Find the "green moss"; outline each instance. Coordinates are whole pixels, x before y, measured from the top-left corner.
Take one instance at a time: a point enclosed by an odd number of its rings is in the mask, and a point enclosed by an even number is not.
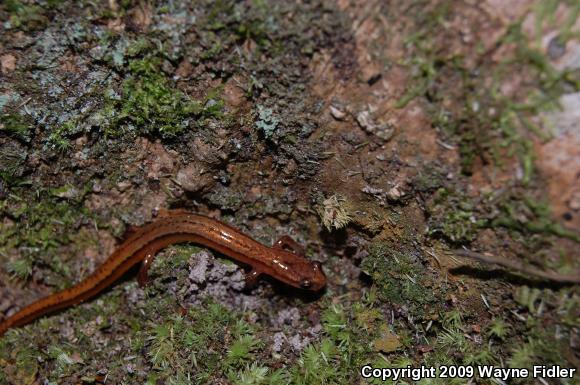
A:
[[[487,332],[488,336],[493,337],[500,339],[505,338],[508,332],[510,327],[508,323],[506,323],[503,319],[499,318],[494,318],[488,326]]]
[[[298,365],[291,370],[292,380],[291,384],[302,385],[307,385],[337,383],[343,383],[345,376],[345,363],[340,361],[340,351],[332,340],[326,339],[319,344],[310,345],[305,349],[298,361]]]
[[[446,48],[441,46],[446,39],[446,22],[456,15],[450,1],[435,2],[435,6],[415,18],[416,27],[406,41],[414,49],[412,59],[405,61],[412,75],[412,81],[408,90],[395,105],[401,109],[417,96],[423,96],[432,119],[432,124],[443,132],[449,142],[456,143],[459,151],[462,173],[470,176],[477,161],[487,164],[492,162],[501,167],[507,157],[519,159],[523,172],[522,183],[527,184],[532,180],[534,155],[529,138],[531,134],[542,140],[550,139],[550,135],[544,127],[533,122],[533,118],[543,111],[557,107],[557,99],[564,93],[579,89],[578,77],[570,70],[559,71],[553,68],[545,54],[536,48],[542,46],[532,44],[522,29],[523,19],[515,21],[498,41],[497,46],[514,46],[513,54],[505,55],[500,63],[487,61],[488,52],[483,50],[474,57],[479,62],[476,73],[466,64],[461,56],[445,56]],[[502,91],[503,85],[510,82],[514,73],[524,73],[527,81],[523,88],[524,92],[517,96],[505,96]],[[537,2],[536,13],[537,28],[553,17],[557,1]],[[569,39],[572,23],[569,17],[564,25],[551,25],[562,32],[563,39]],[[569,6],[570,15],[579,13],[578,6]],[[491,81],[491,86],[481,87],[482,82]],[[451,99],[456,103],[442,103]]]
[[[421,57],[416,57],[411,61],[410,65],[414,67],[415,74],[413,77],[415,82],[413,86],[406,91],[405,94],[398,99],[395,104],[395,108],[403,108],[407,106],[407,104],[417,97],[424,94],[428,90],[437,74],[437,70],[435,66],[435,61]]]
[[[555,365],[559,365],[565,367],[570,365],[561,353],[567,350],[567,344],[566,340],[554,338],[555,330],[539,326],[528,332],[525,341],[516,345],[511,348],[510,356],[507,362],[509,367],[527,368],[531,369],[535,365],[544,365],[548,366]]]
[[[76,240],[72,229],[76,227],[82,219],[90,217],[86,208],[70,202],[57,198],[45,190],[30,191],[25,188],[16,188],[12,194],[0,201],[0,214],[12,220],[14,224],[0,224],[3,230],[0,239],[0,253],[5,253],[9,250],[19,250],[19,258],[7,263],[7,270],[21,278],[27,278],[35,265],[46,264],[52,270],[62,275],[68,276],[69,269],[60,255],[55,254],[59,247]]]
[[[544,201],[540,201],[535,199],[530,196],[514,193],[512,194],[506,194],[503,198],[499,200],[495,206],[497,211],[488,224],[491,227],[504,227],[525,234],[525,233],[552,235],[560,237],[567,238],[576,242],[580,242],[580,233],[566,229],[552,219],[549,204]]]
[[[369,248],[369,255],[363,261],[360,268],[371,277],[377,289],[378,296],[381,300],[407,307],[414,316],[422,318],[427,314],[436,310],[437,299],[431,290],[425,290],[430,286],[424,266],[417,259],[416,252],[399,251],[391,245],[383,242],[375,242]]]
[[[255,351],[260,344],[260,341],[256,340],[252,335],[241,335],[231,346],[228,351],[226,358],[228,364],[234,366],[238,367],[250,360],[254,357],[252,352]]]
[[[232,371],[244,370],[247,362],[253,358],[254,351],[260,350],[262,345],[254,334],[256,330],[240,319],[240,315],[231,313],[222,306],[214,303],[205,303],[204,308],[192,308],[186,317],[174,316],[159,325],[152,324],[144,330],[136,333],[146,338],[140,338],[141,343],[135,345],[133,349],[145,349],[147,359],[152,365],[156,372],[150,373],[149,378],[164,379],[171,382],[183,377],[194,378],[200,382],[204,382],[227,371]],[[160,311],[160,304],[150,300],[149,306],[155,307],[154,313]],[[168,303],[161,306],[171,308],[172,304]]]
[[[171,137],[180,133],[189,126],[191,119],[205,111],[203,105],[197,101],[193,101],[180,91],[172,87],[167,77],[160,72],[160,61],[156,59],[145,59],[132,62],[129,66],[130,75],[123,83],[123,96],[119,106],[118,114],[115,118],[116,122],[111,125],[104,133],[115,135],[114,131],[119,124],[124,122],[134,126],[139,131],[150,134],[157,134],[163,137]]]
[[[30,136],[31,126],[27,120],[27,119],[20,115],[14,114],[4,114],[0,116],[0,131],[3,131],[20,139],[24,141],[30,141]]]
[[[8,21],[11,28],[23,29],[27,31],[42,28],[47,24],[49,20],[44,14],[44,10],[38,5],[30,5],[25,2],[18,0],[5,0],[1,6],[4,11],[7,12],[9,16]]]
[[[232,371],[228,372],[227,376],[230,381],[238,385],[249,385],[272,384],[277,382],[272,382],[272,378],[269,374],[269,367],[261,366],[256,362],[253,363],[246,365],[245,369],[238,371]],[[274,375],[280,383],[284,383],[287,378],[288,377],[280,373],[286,373],[282,370],[278,370],[273,373],[273,377]]]
[[[546,326],[544,315],[539,309],[540,307],[553,308],[558,302],[571,304],[575,301],[568,297],[567,289],[562,295],[567,301],[559,300],[553,291],[545,289],[541,292],[536,289],[531,290],[523,288],[516,296],[521,304],[529,313],[517,311],[521,314],[526,315],[525,322],[509,324],[498,315],[488,321],[458,309],[444,312],[439,318],[442,322],[431,329],[433,339],[431,344],[434,348],[430,355],[425,357],[423,365],[496,365],[507,360],[508,367],[529,368],[534,365],[551,365],[570,366],[563,354],[567,349],[567,330],[560,325],[557,329],[553,326]],[[483,333],[476,332],[480,338],[474,338],[469,325],[473,323],[482,327]],[[439,384],[448,383],[443,379],[435,379],[426,382],[430,384]],[[563,308],[556,311],[562,316],[570,313]],[[528,383],[524,380],[514,380],[514,383]],[[541,297],[543,304],[539,306],[535,305]]]
[[[536,303],[539,298],[541,294],[541,290],[536,288],[531,289],[531,288],[527,286],[519,287],[514,296],[514,300],[520,305],[526,308],[528,312],[533,314],[536,313]]]
[[[459,191],[441,188],[436,193],[427,207],[429,217],[428,222],[428,233],[433,236],[440,236],[452,243],[459,244],[468,243],[474,241],[479,231],[485,228],[494,228],[503,227],[523,236],[532,234],[549,235],[566,238],[580,243],[580,233],[565,228],[553,220],[548,203],[544,201],[539,201],[514,189],[496,197],[483,197],[477,203]]]
[[[55,370],[51,373],[51,377],[56,379],[60,377],[69,376],[72,372],[76,370],[75,366],[82,362],[82,358],[81,360],[78,352],[74,352],[69,346],[59,345],[49,345],[47,351],[48,357],[53,360],[55,364]],[[74,357],[75,354],[78,357]]]
[[[172,246],[171,250],[174,252],[171,258],[156,258],[153,266],[151,267],[149,275],[152,277],[159,276],[163,277],[174,276],[178,279],[186,277],[188,261],[191,255],[200,251],[200,248],[194,245],[188,244],[180,244]],[[155,282],[150,289],[154,289]],[[165,288],[161,288],[161,290],[165,290]]]
[[[71,148],[71,142],[69,137],[73,135],[78,134],[79,130],[78,129],[80,117],[76,117],[64,123],[56,128],[57,129],[52,130],[47,140],[47,144],[58,151],[63,153]]]
[[[434,327],[432,339],[429,344],[434,348],[430,355],[423,357],[422,365],[438,367],[442,365],[471,365],[469,366],[496,364],[499,362],[498,357],[498,347],[484,340],[478,340],[471,337],[468,332],[468,328],[464,322],[462,312],[457,309],[442,313],[441,317],[442,321],[440,325]],[[452,379],[438,377],[433,379],[427,379],[419,383],[424,384],[445,384],[449,383],[458,384],[464,383],[465,379],[456,378]]]
[[[31,383],[37,375],[40,366],[37,358],[41,355],[40,350],[30,344],[21,344],[21,337],[18,332],[9,331],[4,338],[0,338],[0,363],[5,363],[0,366],[11,365],[6,370],[0,370],[0,383]],[[13,346],[18,346],[18,349],[12,349]]]
[[[223,31],[232,34],[234,39],[238,44],[248,40],[256,42],[261,48],[266,49],[272,45],[272,37],[275,36],[275,25],[267,18],[272,12],[272,6],[263,1],[255,1],[242,6],[234,2],[221,0],[214,2],[207,19],[208,26],[214,31]]]
[[[197,102],[187,100],[184,94],[170,87],[167,78],[159,72],[159,62],[154,60],[141,60],[131,63],[130,67],[131,75],[123,84],[123,100],[118,119],[125,120],[135,125],[145,132],[159,134],[166,137],[181,133],[188,123],[187,116],[199,114],[202,110],[202,106]]]
[[[19,144],[13,141],[9,141],[3,145],[2,152],[0,152],[0,178],[11,184],[16,182],[24,173],[27,154],[26,150]]]
[[[33,262],[32,258],[28,257],[29,258],[23,258],[12,261],[6,264],[6,269],[8,273],[22,280],[26,279],[32,274]]]
[[[530,324],[532,340],[516,344],[505,331],[490,333],[493,342],[470,338],[466,319],[471,316],[458,309],[442,312],[426,338],[434,350],[416,361],[412,358],[416,348],[415,333],[424,333],[420,327],[406,337],[404,332],[399,333],[405,347],[402,352],[384,354],[373,351],[372,342],[386,325],[385,317],[379,309],[384,308],[384,302],[378,298],[380,291],[373,288],[360,299],[347,305],[347,296],[334,297],[332,301],[323,299],[320,304],[322,329],[320,340],[314,341],[305,348],[296,360],[286,360],[284,368],[274,368],[280,359],[272,359],[262,337],[264,331],[261,325],[248,323],[243,313],[229,311],[220,305],[210,302],[192,308],[184,315],[176,315],[176,302],[173,294],[164,291],[135,306],[126,307],[122,287],[117,287],[103,299],[68,311],[79,329],[98,318],[114,321],[102,323],[100,329],[105,332],[101,338],[83,337],[83,332],[77,331],[78,339],[66,345],[41,341],[27,330],[11,331],[0,341],[0,368],[8,355],[15,357],[22,355],[22,366],[26,362],[25,357],[33,357],[27,372],[37,372],[47,361],[54,370],[49,378],[65,380],[105,358],[107,352],[97,349],[103,338],[108,338],[124,357],[132,357],[130,361],[111,361],[107,368],[109,378],[127,382],[156,383],[161,382],[177,384],[218,382],[225,379],[237,384],[272,384],[285,383],[298,385],[341,384],[351,383],[362,365],[371,363],[376,367],[400,367],[424,365],[458,364],[471,365],[498,363],[498,351],[509,346],[509,355],[514,363],[526,359],[536,362],[545,356],[549,362],[565,364],[558,352],[561,346],[554,347],[540,341],[551,341],[553,330],[541,334],[542,323]],[[401,318],[387,328],[408,327]],[[425,383],[436,384],[450,383],[448,379],[435,379]],[[77,352],[92,351],[94,355],[90,361]],[[36,344],[50,347],[42,351],[34,351]],[[59,339],[57,333],[47,333],[45,337]],[[132,374],[126,373],[129,365],[138,370]],[[49,324],[56,325],[57,318],[52,318]],[[491,322],[486,328],[497,329]],[[122,333],[123,339],[117,339],[118,333]]]
[[[193,100],[175,86],[172,82],[161,70],[162,59],[155,56],[145,58],[132,60],[126,65],[127,75],[121,86],[122,95],[117,95],[112,89],[105,93],[105,101],[100,110],[93,113],[91,118],[99,123],[102,134],[106,138],[118,137],[125,133],[148,135],[165,138],[173,138],[195,127],[198,122],[213,118],[222,118],[224,103],[221,99],[221,86],[210,90],[202,101]],[[70,138],[81,132],[86,116],[78,115],[55,129],[49,135],[48,142],[52,147],[64,152],[70,148]],[[136,56],[149,46],[149,41],[140,39],[128,46],[125,53],[127,57]]]
[[[428,206],[429,219],[428,224],[429,228],[428,232],[430,235],[441,236],[447,240],[454,243],[462,243],[469,242],[474,240],[478,232],[487,221],[479,218],[475,211],[475,207],[472,201],[467,197],[458,192],[453,192],[447,189],[441,188],[436,193],[432,203]]]

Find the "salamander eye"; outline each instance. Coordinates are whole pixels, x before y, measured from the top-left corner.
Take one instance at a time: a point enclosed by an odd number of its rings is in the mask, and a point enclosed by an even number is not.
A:
[[[303,279],[300,283],[300,287],[303,289],[309,289],[312,285],[311,281],[307,279]]]

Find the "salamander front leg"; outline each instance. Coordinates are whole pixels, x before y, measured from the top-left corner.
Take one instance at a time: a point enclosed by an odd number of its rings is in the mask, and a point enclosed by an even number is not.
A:
[[[142,263],[140,269],[138,273],[137,280],[140,287],[142,288],[146,286],[148,282],[148,271],[150,267],[154,260],[156,252],[151,251],[147,250],[144,251],[144,255]]]
[[[302,246],[292,238],[287,235],[285,235],[281,237],[274,243],[273,248],[282,249],[286,247],[290,248],[295,254],[303,256],[305,255],[305,251],[303,246]]]
[[[250,289],[254,288],[257,284],[259,277],[261,273],[255,269],[252,269],[250,272],[246,273],[245,277],[246,285],[246,289]]]

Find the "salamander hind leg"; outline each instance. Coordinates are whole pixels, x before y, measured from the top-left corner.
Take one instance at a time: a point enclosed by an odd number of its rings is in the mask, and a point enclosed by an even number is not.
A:
[[[281,237],[274,243],[273,248],[284,249],[284,247],[287,247],[292,250],[295,254],[303,256],[305,255],[305,251],[304,247],[294,240],[294,239],[287,235],[285,235]]]

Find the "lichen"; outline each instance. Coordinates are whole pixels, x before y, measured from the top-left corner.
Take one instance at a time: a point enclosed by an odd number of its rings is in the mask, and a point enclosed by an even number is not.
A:
[[[257,105],[258,113],[258,118],[256,122],[256,127],[262,131],[264,135],[268,139],[272,137],[277,127],[280,122],[278,118],[273,114],[273,110],[271,108],[267,108],[261,105]]]

